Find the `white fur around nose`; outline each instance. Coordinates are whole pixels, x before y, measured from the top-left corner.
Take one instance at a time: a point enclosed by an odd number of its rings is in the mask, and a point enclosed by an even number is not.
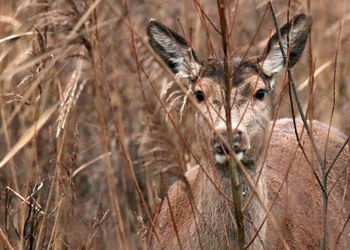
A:
[[[215,157],[216,162],[220,163],[221,164],[225,164],[228,160],[228,156],[223,154],[217,154],[216,152]],[[241,161],[244,155],[244,153],[242,152],[237,153],[235,154],[237,159]]]
[[[224,164],[228,162],[228,155],[224,154],[221,154],[215,153],[215,156],[214,156],[217,163]],[[219,125],[218,127],[217,125],[216,131],[223,131],[227,130],[226,124],[223,120]],[[244,157],[244,152],[237,152],[239,153],[235,153],[237,159],[240,160]],[[234,129],[241,130],[240,127],[237,128],[237,123],[233,122],[232,123],[232,128]],[[236,146],[240,146],[238,145],[233,145]]]

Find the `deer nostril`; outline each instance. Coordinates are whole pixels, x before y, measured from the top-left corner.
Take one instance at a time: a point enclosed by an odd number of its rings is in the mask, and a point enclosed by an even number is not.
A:
[[[249,143],[248,136],[244,133],[241,131],[237,131],[233,133],[232,144],[233,149],[236,153],[241,152],[245,152],[249,147]],[[228,149],[220,139],[218,136],[215,136],[214,143],[214,148],[216,153],[224,155],[224,154],[228,154],[229,150]],[[228,133],[224,132],[220,134],[225,138],[227,138],[227,134]]]
[[[241,133],[239,130],[237,133],[236,131],[233,135],[233,146],[236,147],[240,146],[241,142]]]
[[[223,155],[228,154],[228,150],[225,146],[220,143],[221,142],[216,141],[214,146],[215,148],[216,153],[220,155]]]
[[[234,133],[233,137],[233,141],[234,149],[236,153],[239,152],[243,152],[247,151],[250,147],[250,141],[247,133],[243,131],[238,131]]]

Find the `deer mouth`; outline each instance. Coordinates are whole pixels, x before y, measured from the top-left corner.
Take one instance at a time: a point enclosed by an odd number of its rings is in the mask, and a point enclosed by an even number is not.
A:
[[[224,164],[228,162],[229,158],[229,150],[223,145],[218,142],[215,142],[214,149],[214,156],[217,163]],[[240,148],[240,143],[235,143],[234,141],[233,146],[234,152],[238,160],[241,160],[244,156],[246,150]]]

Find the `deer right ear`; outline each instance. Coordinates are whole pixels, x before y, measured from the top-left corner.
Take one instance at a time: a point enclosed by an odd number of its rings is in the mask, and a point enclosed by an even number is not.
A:
[[[289,66],[293,67],[300,58],[302,54],[311,28],[312,22],[311,17],[307,16],[303,13],[293,17],[295,18],[281,28],[280,28],[282,47],[285,55],[287,56],[288,40],[288,34],[290,40],[291,46],[289,56]],[[285,62],[281,50],[277,33],[275,33],[271,38],[268,43],[267,52],[266,56],[262,60],[263,63],[262,68],[264,73],[269,76],[273,77],[274,75],[283,71],[285,67]]]
[[[148,36],[150,45],[159,56],[168,66],[175,74],[179,74],[181,77],[194,79],[198,74],[201,67],[201,63],[197,55],[194,50],[190,47],[184,38],[164,25],[160,22],[154,19],[151,19],[148,24],[147,31]]]

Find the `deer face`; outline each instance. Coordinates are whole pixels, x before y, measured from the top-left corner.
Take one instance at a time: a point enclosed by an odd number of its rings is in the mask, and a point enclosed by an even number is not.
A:
[[[238,157],[246,166],[257,161],[262,153],[270,127],[271,116],[274,110],[274,77],[284,70],[286,64],[279,45],[277,34],[274,34],[269,41],[266,54],[246,59],[234,58],[230,60],[231,71],[230,75],[231,87],[231,122],[233,147]],[[191,83],[192,92],[201,110],[200,114],[196,120],[204,132],[205,137],[210,139],[211,150],[214,154],[216,162],[220,164],[225,164],[228,158],[226,149],[213,131],[212,127],[225,138],[227,134],[224,93],[225,75],[223,60],[209,59],[205,61],[201,61],[194,50],[189,46],[185,39],[156,20],[151,20],[147,30],[150,44],[155,51],[175,74],[181,79],[187,79],[183,82]],[[284,54],[287,55],[288,39],[289,34],[290,48],[288,60],[291,68],[299,59],[304,49],[311,26],[311,21],[305,14],[300,14],[280,29]]]
[[[272,78],[259,74],[259,65],[255,58],[242,62],[240,58],[237,58],[232,61],[232,67],[233,75],[231,79],[232,88],[231,93],[231,122],[233,141],[233,146],[238,158],[248,162],[259,156],[257,152],[261,153],[265,140],[265,136],[267,133],[273,109],[274,93],[271,87],[272,82]],[[198,79],[195,84],[193,91],[194,96],[197,101],[202,112],[206,115],[206,120],[202,115],[198,115],[197,121],[206,132],[207,137],[209,137],[216,161],[221,164],[227,163],[227,151],[216,134],[212,132],[212,127],[226,139],[228,133],[226,121],[224,93],[224,84],[225,75],[222,61],[211,60],[203,65],[202,70]],[[207,120],[209,120],[212,126],[207,125]],[[215,72],[213,75],[213,68],[215,68]]]

